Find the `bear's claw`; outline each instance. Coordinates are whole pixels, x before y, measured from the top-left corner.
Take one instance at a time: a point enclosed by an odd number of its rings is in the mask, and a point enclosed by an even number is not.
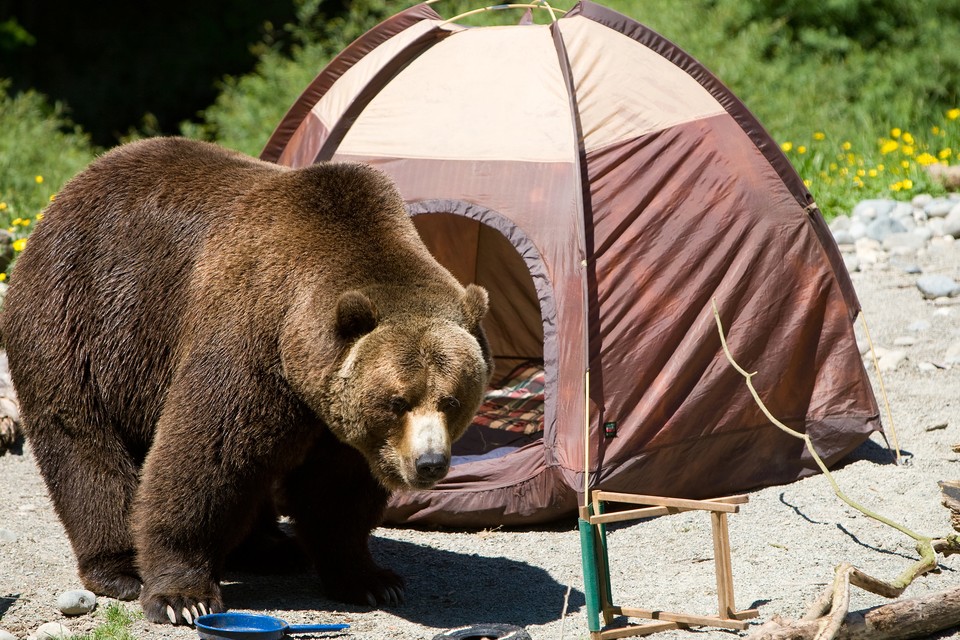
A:
[[[144,612],[148,620],[155,623],[192,626],[197,618],[202,614],[219,612],[223,611],[223,607],[218,598],[212,597],[202,599],[186,596],[153,596],[142,601]]]

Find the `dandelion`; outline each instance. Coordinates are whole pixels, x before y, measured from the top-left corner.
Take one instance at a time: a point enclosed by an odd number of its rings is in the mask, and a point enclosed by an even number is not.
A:
[[[878,164],[876,168],[877,168],[878,171],[883,172],[885,169],[885,165],[881,163],[882,164]]]
[[[7,278],[7,274],[4,272],[0,272],[0,282],[4,282]]]
[[[931,129],[931,134],[935,135],[939,135],[940,133],[940,127],[939,127],[935,125]]]
[[[912,135],[908,132],[904,132],[902,135],[902,139],[905,144],[909,145],[913,145],[914,143],[914,139]]]
[[[903,189],[906,190],[912,189],[913,185],[912,180],[908,179],[904,179],[902,182],[903,186]]]
[[[902,160],[901,163],[900,162],[902,168],[907,169],[910,167],[910,162],[906,160]]]
[[[895,128],[891,129],[890,134],[892,138],[900,138],[902,132],[900,128]]]
[[[916,157],[916,162],[922,166],[926,166],[937,162],[937,158],[928,152],[925,152]]]
[[[20,252],[24,250],[26,246],[27,242],[27,238],[21,238],[13,241],[13,247],[15,251]]]
[[[12,226],[15,227],[20,225],[23,219],[18,217],[14,219],[11,223]]]
[[[49,198],[49,201],[52,202],[56,199],[56,194],[51,194]]]
[[[7,203],[5,202],[0,202],[0,211],[5,211],[8,207]]]
[[[785,142],[780,146],[784,153],[789,152],[792,150],[793,146],[792,142],[787,141],[789,142]]]
[[[808,179],[804,179],[803,182],[804,185],[809,189],[812,185],[812,181]]]
[[[28,218],[24,219],[21,219],[19,225],[20,223],[20,226],[26,227],[30,225],[32,221]]]
[[[815,132],[813,135],[813,139],[819,141],[825,140],[826,135],[822,132]]]
[[[44,179],[42,175],[36,175],[35,178],[35,182],[38,184],[42,184],[44,181]]]
[[[910,145],[904,145],[900,148],[903,154],[908,156],[912,156],[914,152],[914,147]]]
[[[941,160],[946,160],[952,156],[952,149],[948,147],[940,150],[937,157]]]
[[[899,147],[899,143],[894,140],[887,140],[883,142],[880,148],[880,153],[885,155],[897,150]]]
[[[38,213],[35,218],[37,222],[41,221],[44,217],[44,215],[41,211],[41,213]]]
[[[947,111],[946,114],[947,118],[951,120],[955,120],[960,117],[960,108],[955,108]]]
[[[862,178],[866,175],[866,171],[862,168],[857,170],[856,175],[858,178]]]
[[[852,148],[852,144],[848,141],[844,141],[841,146],[844,151],[848,151]]]
[[[867,175],[872,178],[873,178],[877,177],[878,173],[878,169],[872,169],[868,170]]]
[[[807,150],[807,148],[803,145],[799,145],[797,148],[797,153],[800,154],[805,154]]]

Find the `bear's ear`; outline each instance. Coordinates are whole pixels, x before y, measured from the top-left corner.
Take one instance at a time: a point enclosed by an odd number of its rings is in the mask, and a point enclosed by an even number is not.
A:
[[[372,331],[377,325],[379,317],[376,308],[367,296],[358,290],[351,290],[342,294],[338,301],[336,323],[337,331],[341,338],[350,341]]]
[[[466,324],[466,328],[472,333],[476,333],[480,326],[482,321],[488,310],[488,292],[483,288],[475,284],[471,284],[466,287],[466,291],[462,303],[462,308]]]

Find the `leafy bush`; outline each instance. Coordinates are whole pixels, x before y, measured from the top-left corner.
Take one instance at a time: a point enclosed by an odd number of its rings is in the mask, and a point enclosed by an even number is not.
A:
[[[63,183],[94,159],[95,151],[87,136],[71,124],[62,105],[49,103],[42,95],[32,92],[9,95],[7,82],[0,80],[0,176],[0,228],[5,227],[15,237],[14,248],[22,251],[27,236],[39,214]]]

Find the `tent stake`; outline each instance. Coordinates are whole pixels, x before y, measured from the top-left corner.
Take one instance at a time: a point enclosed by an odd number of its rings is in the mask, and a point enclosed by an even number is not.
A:
[[[870,334],[864,311],[860,309],[860,317],[864,331],[869,347],[876,372],[881,393],[891,430],[897,465],[902,464],[901,453],[896,429],[882,376],[878,360]]]

